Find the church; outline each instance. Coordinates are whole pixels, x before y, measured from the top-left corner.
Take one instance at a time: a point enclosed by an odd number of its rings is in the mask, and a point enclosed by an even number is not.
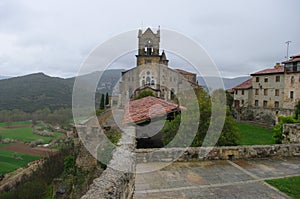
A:
[[[119,106],[122,107],[129,101],[133,100],[137,96],[143,91],[151,91],[155,97],[168,101],[172,101],[175,97],[177,93],[186,88],[191,86],[194,87],[198,87],[196,79],[196,74],[179,69],[173,69],[168,66],[169,62],[164,51],[160,52],[160,31],[159,27],[155,34],[149,27],[144,32],[140,29],[138,32],[138,52],[136,56],[136,67],[123,72],[119,85],[119,89],[120,93],[119,98]]]

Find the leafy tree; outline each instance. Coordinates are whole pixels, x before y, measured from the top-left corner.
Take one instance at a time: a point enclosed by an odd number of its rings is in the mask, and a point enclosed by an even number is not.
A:
[[[226,102],[227,106],[231,109],[229,110],[232,110],[232,107],[234,99],[232,94],[227,91],[226,92]]]
[[[141,92],[138,94],[139,95],[135,97],[134,100],[140,99],[148,96],[153,96],[154,98],[154,95],[152,91],[146,90]]]
[[[198,88],[194,90],[198,100],[198,104],[200,112],[200,116],[195,115],[198,111],[192,111],[193,107],[188,107],[189,114],[189,118],[184,118],[182,119],[195,120],[195,118],[199,118],[199,121],[194,121],[199,124],[197,132],[191,145],[192,147],[196,147],[201,146],[207,134],[208,128],[212,125],[213,129],[215,127],[214,124],[218,124],[218,120],[222,120],[221,114],[214,118],[214,123],[211,124],[211,107],[212,106],[211,101],[218,102],[216,103],[217,109],[221,109],[225,102],[220,102],[225,96],[225,91],[221,90],[215,91],[211,97],[203,90]],[[217,143],[218,146],[228,146],[237,145],[240,137],[240,133],[232,116],[228,107],[226,110],[226,116],[224,125],[221,134]],[[178,132],[179,127],[181,122],[181,118],[179,114],[174,120],[170,122],[166,122],[164,127],[161,132],[163,133],[163,141],[164,145],[165,145],[171,142]],[[186,133],[190,133],[190,127],[191,126],[187,125],[182,127]],[[174,143],[174,146],[182,146],[182,143]],[[184,140],[185,138],[180,139]],[[173,147],[173,141],[172,144]]]
[[[104,94],[101,94],[100,104],[100,108],[99,106],[100,110],[104,110],[105,106],[104,101]]]
[[[73,155],[69,155],[65,157],[64,162],[64,173],[66,174],[70,174],[74,172],[75,166],[75,159]]]
[[[107,91],[105,99],[105,106],[108,106],[109,104],[109,96]]]

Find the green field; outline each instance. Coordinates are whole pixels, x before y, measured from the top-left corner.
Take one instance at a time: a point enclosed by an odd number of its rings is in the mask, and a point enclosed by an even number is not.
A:
[[[10,172],[19,168],[27,165],[27,163],[32,161],[40,159],[40,157],[23,154],[18,153],[4,150],[0,150],[0,174],[4,174]]]
[[[52,137],[47,137],[38,135],[32,132],[32,128],[31,127],[13,128],[5,128],[6,124],[4,123],[0,123],[0,136],[3,138],[7,138],[14,139],[26,142],[36,141],[35,140],[41,139],[45,142],[42,143],[48,143],[54,138]],[[31,124],[31,122],[13,122],[11,125],[12,126],[25,125]],[[64,135],[63,133],[58,133],[54,134],[54,137],[58,137]]]
[[[22,121],[18,122],[14,122],[10,123],[10,126],[27,125],[31,125],[33,123],[30,121]],[[7,126],[7,123],[2,122],[1,124],[0,122],[0,127],[4,127]]]
[[[273,138],[273,131],[260,127],[245,123],[238,123],[237,126],[239,129],[241,133],[241,138],[239,142],[239,145],[266,145],[275,144],[275,142]]]
[[[296,199],[300,199],[300,176],[297,177],[283,178],[282,179],[268,180],[266,182],[275,187],[281,191],[292,197]]]

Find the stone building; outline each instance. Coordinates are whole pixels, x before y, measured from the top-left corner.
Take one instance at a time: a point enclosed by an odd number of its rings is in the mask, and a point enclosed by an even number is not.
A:
[[[246,119],[261,119],[262,115],[266,116],[275,122],[277,115],[293,115],[295,106],[300,99],[300,55],[291,56],[291,59],[282,63],[283,65],[277,63],[274,67],[253,73],[251,79],[248,80],[233,88],[234,92],[234,102],[233,106],[239,114],[243,114]],[[245,115],[249,115],[250,112],[254,118],[247,118]]]
[[[196,74],[192,73],[179,69],[176,70],[169,68],[168,64],[169,62],[164,51],[160,52],[160,32],[159,28],[155,34],[150,28],[147,28],[146,31],[139,30],[138,35],[138,53],[136,56],[136,67],[123,72],[119,86],[120,95],[119,96],[119,106],[123,107],[125,103],[135,98],[141,92],[146,90],[152,92],[155,97],[160,98],[166,100],[173,100],[176,94],[177,93],[191,86],[198,86],[196,82]]]

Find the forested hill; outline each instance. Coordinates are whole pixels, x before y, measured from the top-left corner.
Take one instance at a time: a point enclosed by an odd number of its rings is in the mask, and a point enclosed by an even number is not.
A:
[[[46,75],[42,73],[37,73],[24,76],[11,78],[9,79],[0,80],[0,110],[9,110],[18,109],[22,110],[26,112],[33,112],[40,109],[48,108],[51,110],[56,110],[60,108],[70,108],[72,105],[72,93],[75,77],[66,79],[55,77],[51,77]],[[114,86],[120,78],[122,70],[106,70],[102,76],[98,85],[97,92],[102,93],[111,92]],[[85,75],[79,77],[87,80],[98,79],[102,72],[95,72]]]
[[[72,90],[74,79],[64,79],[55,77],[51,77],[46,75],[42,73],[37,73],[19,77],[2,80],[0,82],[0,110],[6,110],[19,109],[28,112],[32,112],[44,108],[49,108],[53,110],[60,108],[71,107]]]

